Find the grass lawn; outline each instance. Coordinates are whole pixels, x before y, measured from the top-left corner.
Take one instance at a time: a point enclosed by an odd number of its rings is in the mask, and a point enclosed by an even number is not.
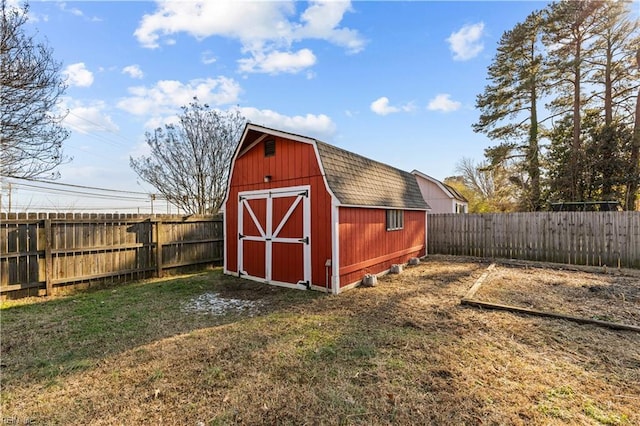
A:
[[[29,419],[38,424],[177,424],[194,425],[243,424],[616,424],[640,425],[640,333],[617,331],[563,321],[462,307],[458,302],[488,265],[470,260],[433,257],[418,266],[406,268],[402,275],[383,277],[377,287],[355,289],[338,296],[278,288],[225,276],[218,270],[158,281],[149,281],[57,298],[4,302],[0,311],[2,418],[22,423]],[[628,298],[603,301],[610,317],[612,303],[618,303],[634,319],[640,310],[640,303]],[[604,294],[613,277],[591,274],[588,288]],[[488,278],[487,297],[500,294]],[[502,271],[498,281],[510,282],[508,272]],[[563,278],[552,279],[553,288],[561,288]],[[475,297],[482,299],[482,288]]]

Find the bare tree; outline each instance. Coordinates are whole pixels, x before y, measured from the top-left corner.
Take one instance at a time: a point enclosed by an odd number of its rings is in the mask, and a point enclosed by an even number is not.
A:
[[[146,133],[146,141],[151,150],[150,157],[143,156],[137,159],[130,158],[130,165],[140,178],[152,185],[171,203],[190,214],[205,214],[217,212],[221,206],[225,192],[229,169],[232,158],[246,121],[236,109],[226,112],[212,110],[207,104],[201,105],[195,97],[191,105],[182,107],[179,123],[156,129],[153,133]]]
[[[53,59],[52,50],[45,44],[35,40],[34,36],[26,35],[24,27],[28,18],[28,8],[26,4],[21,8],[12,7],[2,0],[0,22],[0,141],[1,157],[0,174],[5,176],[22,177],[44,177],[66,160],[62,151],[62,143],[69,136],[69,132],[60,125],[64,115],[56,113],[56,106],[67,87],[60,75],[61,64]]]
[[[486,162],[477,163],[464,156],[456,165],[456,171],[460,175],[447,179],[459,180],[468,191],[462,191],[470,200],[469,212],[505,212],[518,210],[519,186],[513,179],[515,166],[507,162],[492,166]]]

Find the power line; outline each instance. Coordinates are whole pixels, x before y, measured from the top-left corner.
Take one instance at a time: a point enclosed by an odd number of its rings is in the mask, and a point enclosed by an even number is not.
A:
[[[132,143],[123,136],[104,125],[93,121],[81,116],[77,114],[72,111],[69,111],[69,114],[74,116],[101,129],[102,131],[110,133],[117,137],[128,144]],[[111,141],[105,138],[104,139],[105,141],[124,146],[121,142]],[[87,133],[95,137],[99,137],[97,134],[85,131]],[[83,131],[79,127],[75,126],[78,131]]]
[[[66,189],[50,188],[33,185],[25,183],[14,183],[14,187],[19,188],[21,187],[26,188],[32,188],[31,191],[38,192],[63,194],[81,195],[88,196],[99,199],[116,200],[148,201],[148,198],[134,197],[119,195],[103,194],[99,194],[81,191],[78,191]],[[153,194],[146,194],[150,196]]]
[[[154,202],[167,202],[167,213],[169,209],[169,203],[164,195],[146,192],[119,190],[115,189],[48,181],[30,178],[22,178],[0,175],[0,180],[3,184],[3,191],[6,182],[8,186],[9,211],[14,209],[19,210],[40,209],[44,207],[58,211],[123,211],[154,212]],[[18,189],[23,193],[22,198],[32,196],[32,201],[27,203],[15,202],[11,203],[11,192]],[[34,197],[38,197],[39,201],[32,202]],[[61,207],[59,203],[65,203],[67,207]],[[109,202],[108,206],[103,205],[105,201]],[[120,202],[116,207],[113,202]],[[0,201],[3,196],[0,192]],[[123,202],[129,205],[122,206]],[[50,200],[49,196],[55,198]],[[92,206],[95,201],[96,205]]]
[[[131,194],[151,196],[152,194],[148,192],[129,191],[112,189],[96,187],[81,185],[70,184],[58,182],[46,181],[36,179],[28,178],[21,178],[10,176],[6,176],[12,179],[18,180],[22,180],[39,183],[50,185],[54,185],[70,187],[84,189],[95,190],[109,192]]]
[[[151,210],[150,206],[122,206],[104,207],[80,206],[82,207],[74,206],[70,206],[62,208],[57,206],[50,206],[48,207],[44,207],[48,210],[53,210],[61,212],[80,211],[103,211],[112,212],[126,210],[132,210],[149,211]],[[35,209],[40,211],[43,207],[35,206],[31,204],[14,204],[12,208],[14,211],[21,210],[26,210],[24,211]]]

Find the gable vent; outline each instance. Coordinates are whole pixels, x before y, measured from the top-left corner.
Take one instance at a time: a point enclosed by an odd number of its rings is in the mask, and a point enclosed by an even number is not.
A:
[[[265,157],[270,157],[275,155],[276,147],[275,140],[273,139],[269,139],[264,142],[264,153]]]

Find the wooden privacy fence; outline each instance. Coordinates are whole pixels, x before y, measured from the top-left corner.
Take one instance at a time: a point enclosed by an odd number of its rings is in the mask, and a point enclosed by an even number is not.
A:
[[[121,281],[163,275],[163,270],[193,265],[221,262],[223,257],[223,226],[221,217],[204,216],[114,214],[81,214],[47,213],[12,214],[0,213],[0,297],[20,296],[42,293],[43,288],[49,296],[54,289],[67,285],[98,281]]]
[[[528,213],[456,214],[434,214],[428,216],[428,252],[438,254],[462,255],[495,258],[503,258],[586,265],[640,268],[640,212],[532,212]]]

